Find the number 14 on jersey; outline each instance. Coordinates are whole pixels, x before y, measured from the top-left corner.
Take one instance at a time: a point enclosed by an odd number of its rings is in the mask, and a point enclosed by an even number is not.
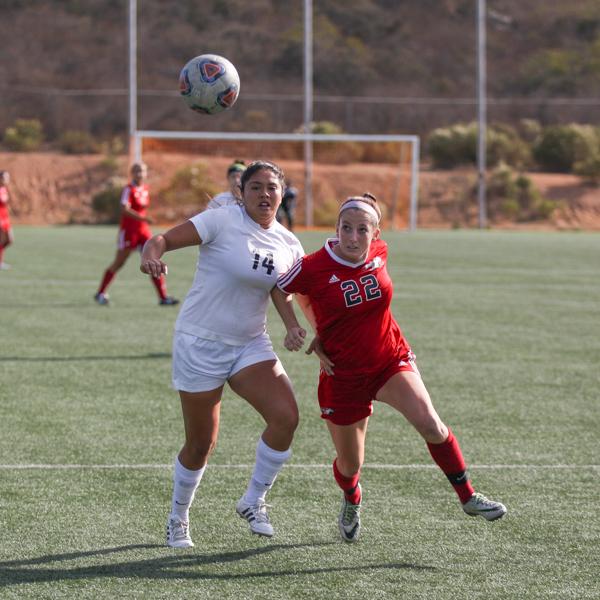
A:
[[[253,266],[252,265],[253,270],[258,270],[259,266],[265,269],[267,273],[267,275],[271,275],[275,267],[273,260],[273,254],[270,252],[266,252],[266,256],[262,256],[259,251],[255,251],[254,255]]]

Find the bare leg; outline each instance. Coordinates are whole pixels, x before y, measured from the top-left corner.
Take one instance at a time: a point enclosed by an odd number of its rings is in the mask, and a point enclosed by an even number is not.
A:
[[[220,417],[220,404],[223,386],[214,390],[194,393],[180,391],[181,402],[185,432],[185,443],[179,454],[179,459],[182,465],[188,469],[196,470],[205,466],[210,455],[214,450],[218,436]]]
[[[197,489],[201,481],[208,458],[214,449],[218,434],[220,411],[220,402],[223,385],[215,390],[206,392],[192,393],[180,391],[181,402],[185,432],[185,443],[175,461],[173,479],[173,489],[171,511],[167,524],[167,545],[177,548],[187,548],[194,545],[189,534],[189,511]]]
[[[278,451],[285,451],[290,447],[295,430],[298,424],[298,410],[290,382],[279,361],[270,360],[258,363],[245,368],[233,375],[229,381],[232,390],[252,405],[266,422],[266,427],[261,437],[269,447]]]
[[[429,394],[420,376],[412,372],[405,371],[396,374],[390,378],[378,392],[377,399],[388,404],[403,414],[427,442],[435,444],[444,442],[448,436],[448,428],[441,420],[432,404]]]
[[[278,474],[291,455],[290,447],[298,421],[298,411],[291,385],[279,361],[271,360],[254,364],[243,369],[230,378],[229,382],[232,389],[252,405],[267,423],[256,448],[256,459],[253,471],[245,493],[236,505],[236,512],[248,522],[252,532],[262,536],[271,537],[274,531],[267,514],[265,500],[267,492],[271,489]]]

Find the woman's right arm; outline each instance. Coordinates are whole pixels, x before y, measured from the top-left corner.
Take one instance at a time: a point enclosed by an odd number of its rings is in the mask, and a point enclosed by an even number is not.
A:
[[[281,318],[286,328],[287,332],[284,342],[284,346],[291,351],[298,351],[302,346],[307,332],[302,328],[298,322],[294,311],[292,302],[293,298],[291,294],[286,294],[276,286],[271,290],[271,296],[273,303]]]
[[[162,273],[167,274],[167,265],[160,259],[165,252],[185,247],[196,245],[200,245],[202,241],[194,225],[190,220],[176,226],[164,233],[156,235],[146,242],[142,252],[140,268],[141,271],[154,277],[159,277]]]

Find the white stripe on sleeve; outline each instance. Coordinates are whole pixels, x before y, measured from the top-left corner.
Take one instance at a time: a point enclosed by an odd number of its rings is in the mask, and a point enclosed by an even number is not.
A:
[[[290,293],[285,290],[285,286],[289,284],[302,270],[303,257],[300,257],[285,274],[281,275],[278,279],[277,284],[278,288],[287,293]]]

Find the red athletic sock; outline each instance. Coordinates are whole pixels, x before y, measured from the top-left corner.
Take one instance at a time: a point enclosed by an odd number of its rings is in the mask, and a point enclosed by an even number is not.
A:
[[[2,245],[0,245],[0,265],[3,262],[4,250],[5,247]]]
[[[428,448],[434,460],[444,473],[450,482],[459,497],[462,504],[466,503],[474,493],[474,489],[469,480],[464,459],[459,445],[450,428],[448,438],[444,442],[439,444],[427,443]]]
[[[339,470],[337,466],[337,459],[335,459],[333,463],[333,471],[335,480],[344,493],[345,497],[351,504],[358,505],[361,501],[361,491],[358,485],[360,476],[360,471],[349,477],[344,476]]]
[[[152,277],[151,280],[155,287],[161,300],[164,300],[167,296],[166,283],[164,275],[161,275],[157,278]]]
[[[105,293],[106,290],[114,278],[116,274],[108,269],[104,273],[103,277],[98,293]]]

